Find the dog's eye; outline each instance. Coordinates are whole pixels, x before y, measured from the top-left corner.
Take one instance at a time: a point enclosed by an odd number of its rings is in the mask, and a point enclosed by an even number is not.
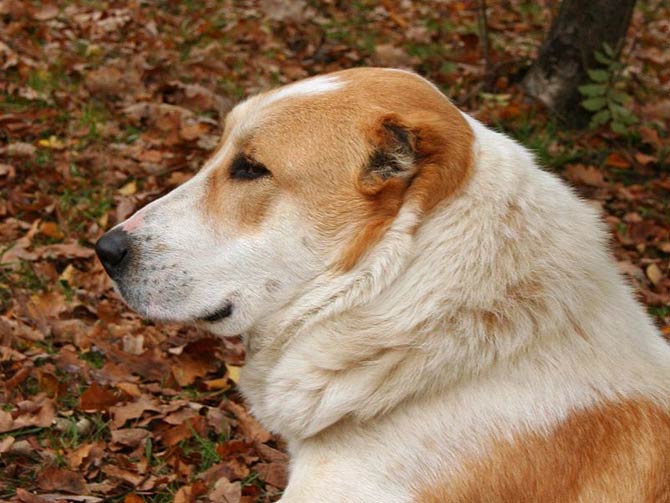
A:
[[[238,155],[233,162],[230,169],[230,176],[232,179],[243,180],[251,180],[271,175],[270,171],[262,164],[251,159],[243,155]]]

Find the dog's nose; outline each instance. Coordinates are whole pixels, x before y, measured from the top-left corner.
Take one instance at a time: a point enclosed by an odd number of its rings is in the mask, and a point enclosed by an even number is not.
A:
[[[96,253],[108,274],[114,278],[116,273],[120,270],[121,266],[126,262],[129,255],[129,234],[120,228],[116,228],[104,234],[97,242],[95,246]]]

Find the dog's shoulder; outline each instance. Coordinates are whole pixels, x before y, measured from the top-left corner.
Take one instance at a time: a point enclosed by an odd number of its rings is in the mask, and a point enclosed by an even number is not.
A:
[[[513,440],[494,438],[485,456],[465,462],[457,475],[424,487],[416,500],[419,503],[518,503],[572,501],[583,503],[610,501],[670,502],[670,410],[647,400],[628,400],[607,403],[594,408],[574,412],[551,431],[544,434],[535,432],[514,436]]]

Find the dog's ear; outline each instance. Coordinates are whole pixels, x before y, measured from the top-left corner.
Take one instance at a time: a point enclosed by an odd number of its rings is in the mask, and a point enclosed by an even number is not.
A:
[[[393,114],[384,115],[373,130],[372,139],[374,147],[361,176],[359,186],[362,191],[371,196],[386,194],[395,196],[400,202],[414,200],[423,211],[427,211],[462,187],[472,166],[472,155],[473,133],[466,121],[457,109],[451,105],[442,110],[422,110],[400,116]]]
[[[393,180],[408,182],[415,175],[417,167],[416,137],[409,127],[403,124],[396,116],[385,116],[379,121],[372,134],[373,149],[361,174],[362,187],[368,193],[377,193],[389,182]]]

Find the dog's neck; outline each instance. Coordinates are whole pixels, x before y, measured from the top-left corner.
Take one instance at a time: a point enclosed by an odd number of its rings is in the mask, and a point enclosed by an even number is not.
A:
[[[400,402],[435,393],[446,394],[522,359],[529,365],[561,365],[576,378],[597,380],[598,376],[582,376],[587,354],[608,341],[592,341],[588,326],[577,326],[573,320],[591,319],[600,324],[607,311],[608,295],[621,296],[632,311],[640,308],[625,299],[629,295],[603,251],[603,231],[594,213],[585,226],[595,234],[585,235],[569,221],[576,202],[565,187],[538,170],[522,168],[531,165],[524,150],[495,133],[481,131],[475,157],[490,156],[482,165],[499,167],[497,172],[476,171],[464,191],[423,219],[415,233],[418,213],[404,207],[386,236],[357,268],[343,276],[318,278],[307,294],[246,336],[248,360],[240,383],[254,413],[265,425],[292,440],[307,438],[346,418],[362,423],[392,411]],[[505,157],[500,157],[495,142],[504,142]],[[555,362],[556,355],[567,355],[575,361]],[[493,142],[485,147],[481,136]],[[633,334],[621,334],[620,341]]]

